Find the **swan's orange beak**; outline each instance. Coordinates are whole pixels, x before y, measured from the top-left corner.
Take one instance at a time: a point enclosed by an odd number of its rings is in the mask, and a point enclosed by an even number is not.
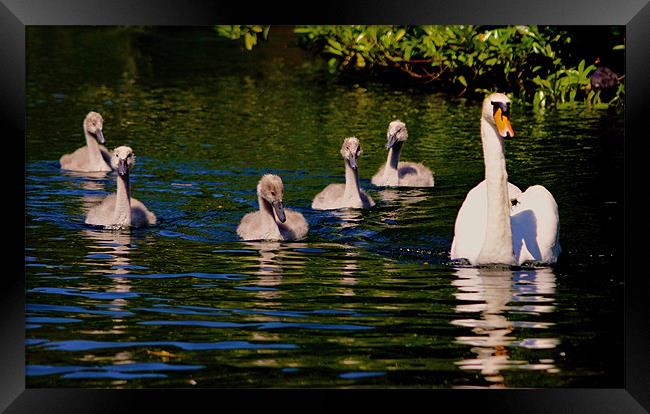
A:
[[[504,115],[501,108],[497,108],[494,114],[494,118],[497,130],[500,136],[504,138],[514,137],[515,134],[513,130],[508,116]]]

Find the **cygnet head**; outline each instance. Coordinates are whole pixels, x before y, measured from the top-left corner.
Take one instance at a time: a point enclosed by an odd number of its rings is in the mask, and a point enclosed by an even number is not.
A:
[[[405,123],[399,120],[394,120],[389,124],[387,132],[387,141],[386,148],[389,149],[396,143],[406,141],[408,137],[408,132]]]
[[[101,144],[105,144],[105,140],[103,134],[103,118],[98,112],[91,111],[87,115],[84,121],[84,129],[92,136]]]
[[[260,180],[257,186],[257,195],[271,204],[278,220],[282,223],[286,222],[286,218],[283,207],[283,196],[284,188],[282,180],[279,176],[271,174],[265,174]]]
[[[505,94],[499,93],[494,93],[484,98],[482,109],[482,116],[485,120],[496,128],[498,135],[502,138],[509,138],[514,137],[515,134],[510,123],[510,109],[511,101]]]
[[[121,146],[114,149],[113,154],[111,161],[112,167],[117,170],[118,174],[122,176],[126,175],[133,166],[135,162],[135,156],[132,149],[127,146]]]
[[[357,160],[359,156],[363,153],[359,140],[355,137],[349,137],[344,140],[340,151],[343,158],[347,160],[350,166],[351,167],[356,170],[358,167]]]

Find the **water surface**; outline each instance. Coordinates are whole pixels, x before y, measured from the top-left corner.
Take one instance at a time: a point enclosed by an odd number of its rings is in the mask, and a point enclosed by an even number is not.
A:
[[[35,387],[621,387],[623,354],[622,188],[623,120],[615,114],[579,109],[534,113],[526,108],[513,106],[512,119],[517,136],[506,144],[509,180],[523,189],[541,183],[554,194],[560,210],[562,255],[558,266],[532,269],[471,269],[448,262],[455,216],[466,194],[484,176],[479,129],[480,102],[455,98],[408,86],[370,82],[356,83],[329,75],[323,61],[296,47],[289,32],[273,31],[270,42],[246,53],[237,42],[218,39],[211,28],[161,29],[30,27],[27,31],[26,260],[26,346],[27,386]],[[105,231],[84,225],[85,212],[115,190],[115,174],[89,175],[60,171],[57,158],[84,144],[81,122],[90,109],[103,113],[108,148],[130,144],[138,157],[131,177],[133,194],[159,216],[158,226],[126,232]],[[257,208],[255,186],[261,175],[270,172],[280,175],[285,183],[285,206],[303,213],[311,226],[307,239],[296,242],[240,242],[235,231],[242,215]],[[403,190],[373,188],[369,179],[385,160],[385,132],[389,121],[398,117],[409,125],[403,160],[423,162],[435,172],[435,188]],[[373,209],[326,212],[310,210],[311,200],[326,184],[345,180],[339,149],[343,137],[355,135],[361,140],[364,152],[359,161],[361,184],[378,203]]]

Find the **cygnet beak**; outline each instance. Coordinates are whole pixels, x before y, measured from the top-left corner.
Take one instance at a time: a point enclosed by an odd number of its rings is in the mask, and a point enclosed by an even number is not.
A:
[[[283,205],[281,201],[276,201],[272,203],[273,208],[277,216],[278,220],[282,223],[286,222],[286,217],[284,212]]]
[[[102,130],[100,129],[98,129],[94,134],[97,140],[100,144],[104,144],[105,142],[105,141]]]
[[[357,157],[355,154],[351,154],[348,160],[351,167],[356,170],[358,167],[357,161]]]
[[[393,146],[397,141],[397,133],[393,134],[388,137],[388,141],[386,145],[386,149],[389,149],[393,147]]]
[[[118,162],[117,173],[121,176],[127,175],[126,174],[128,170],[126,159],[120,159]]]

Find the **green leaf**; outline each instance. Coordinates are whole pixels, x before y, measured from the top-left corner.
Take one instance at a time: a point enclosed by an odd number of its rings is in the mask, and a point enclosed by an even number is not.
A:
[[[252,48],[254,44],[254,37],[248,32],[247,31],[244,35],[244,39],[245,47],[247,50],[252,50]]]
[[[329,45],[327,45],[324,49],[325,52],[330,52],[328,53],[334,54],[339,56],[343,56],[343,52],[340,50],[336,49]]]
[[[363,57],[360,53],[357,53],[356,56],[356,66],[360,68],[365,67],[366,65],[365,59]]]
[[[328,38],[328,44],[333,48],[337,50],[341,51],[344,49],[342,45],[338,42],[335,40],[331,38]]]
[[[397,33],[395,39],[396,43],[397,42],[406,34],[406,30],[404,29],[399,29]]]

